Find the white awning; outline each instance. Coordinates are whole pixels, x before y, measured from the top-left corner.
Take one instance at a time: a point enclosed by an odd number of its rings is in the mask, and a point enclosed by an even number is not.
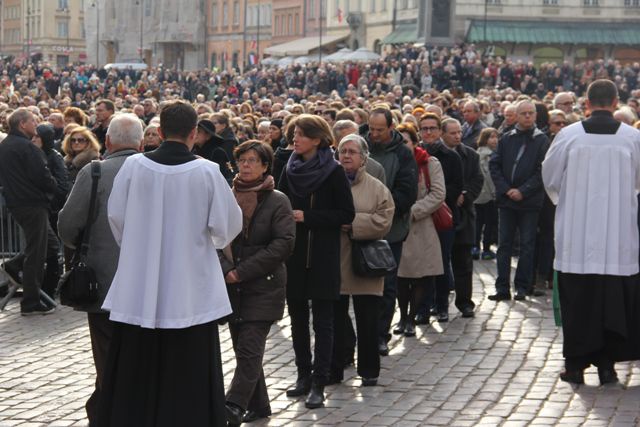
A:
[[[299,39],[278,45],[268,47],[264,51],[266,54],[276,56],[294,56],[307,55],[312,51],[320,47],[320,36],[314,36]],[[323,35],[321,42],[322,47],[344,40],[349,36],[347,35]]]

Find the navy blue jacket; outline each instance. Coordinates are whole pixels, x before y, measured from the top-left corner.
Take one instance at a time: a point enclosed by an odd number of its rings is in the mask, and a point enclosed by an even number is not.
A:
[[[535,128],[524,131],[514,129],[501,136],[496,150],[492,155],[489,165],[492,179],[496,189],[496,203],[498,207],[520,210],[539,210],[542,206],[545,194],[541,174],[541,165],[549,145],[549,140],[543,132]],[[523,194],[523,200],[516,202],[509,198],[505,193],[512,188],[516,188]],[[518,155],[523,144],[525,148],[518,160]]]

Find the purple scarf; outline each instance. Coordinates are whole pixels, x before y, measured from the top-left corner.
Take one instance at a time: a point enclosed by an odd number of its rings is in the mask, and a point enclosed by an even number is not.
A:
[[[332,151],[329,147],[319,148],[314,157],[305,162],[302,157],[294,152],[289,159],[286,170],[290,190],[292,194],[298,197],[305,198],[317,190],[338,165],[338,162],[334,159]]]

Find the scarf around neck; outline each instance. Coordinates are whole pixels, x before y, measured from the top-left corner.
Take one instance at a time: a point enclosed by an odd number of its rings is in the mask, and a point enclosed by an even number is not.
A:
[[[315,156],[307,161],[304,161],[303,157],[293,152],[287,164],[286,172],[290,189],[294,196],[303,198],[308,196],[317,190],[338,165],[338,162],[334,159],[332,150],[328,147],[319,148]]]
[[[240,179],[239,175],[236,175],[233,181],[233,189],[232,189],[243,215],[243,234],[246,238],[250,223],[258,204],[259,200],[264,193],[274,190],[274,180],[272,176],[268,175],[251,182],[246,182]]]

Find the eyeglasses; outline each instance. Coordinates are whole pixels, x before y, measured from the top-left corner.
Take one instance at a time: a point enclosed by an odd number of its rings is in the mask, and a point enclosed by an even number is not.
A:
[[[259,161],[259,159],[255,158],[241,158],[237,160],[238,165],[239,164],[245,164],[245,163],[251,166],[252,166],[258,163]]]
[[[537,113],[534,111],[522,111],[524,112],[520,112],[519,115],[527,116],[531,115],[535,115]]]
[[[553,121],[555,122],[551,122],[551,124],[558,126],[564,126],[568,123],[564,121]]]
[[[572,105],[573,103],[573,101],[565,101],[567,102],[557,103],[555,104],[557,105]]]
[[[423,132],[434,132],[440,129],[439,127],[422,127],[419,129]]]
[[[347,149],[340,149],[339,152],[340,155],[348,155],[350,156],[359,155],[361,154],[360,151]]]
[[[87,142],[87,139],[85,138],[70,138],[70,143],[73,144],[83,144]]]

